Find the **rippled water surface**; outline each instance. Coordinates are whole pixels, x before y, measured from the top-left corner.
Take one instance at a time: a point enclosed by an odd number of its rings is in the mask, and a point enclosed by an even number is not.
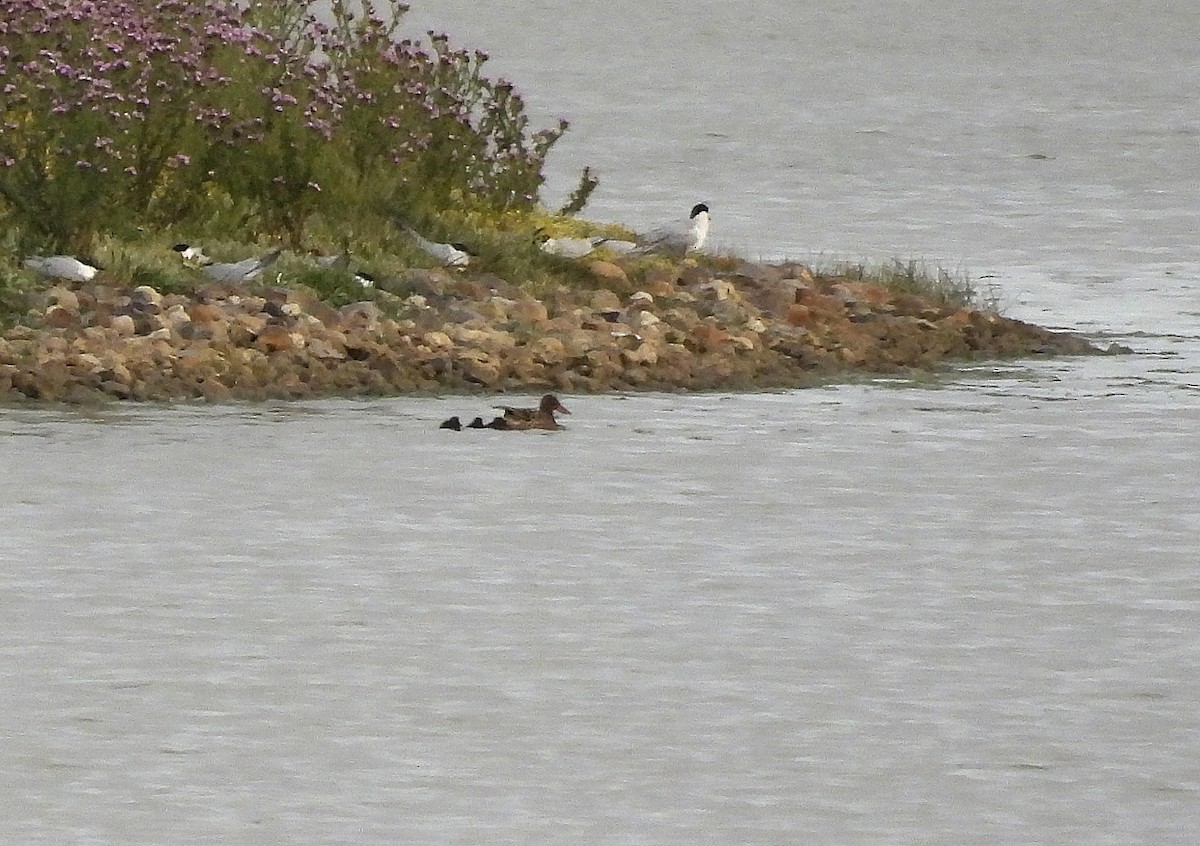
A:
[[[486,414],[486,398],[409,398],[274,405],[0,408],[0,843],[629,844],[933,843],[1192,844],[1200,824],[1200,487],[1200,255],[1194,233],[1199,196],[1193,31],[1200,15],[1187,4],[1003,4],[969,12],[946,2],[689,4],[686,13],[615,1],[562,4],[447,0],[413,10],[413,27],[444,28],[493,52],[495,66],[522,82],[538,112],[575,118],[550,188],[567,191],[577,165],[597,163],[605,180],[589,213],[646,225],[700,195],[714,204],[718,242],[752,255],[927,258],[968,269],[1009,314],[1134,347],[1135,356],[982,364],[918,381],[880,380],[762,395],[567,397],[569,429],[554,434],[438,431],[444,416]]]

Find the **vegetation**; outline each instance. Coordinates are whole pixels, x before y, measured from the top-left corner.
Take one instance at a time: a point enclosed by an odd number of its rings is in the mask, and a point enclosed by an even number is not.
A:
[[[545,157],[568,125],[532,131],[521,99],[509,82],[485,77],[486,54],[454,48],[446,35],[431,34],[428,45],[398,37],[398,27],[408,7],[396,0],[329,0],[332,24],[322,23],[315,14],[316,0],[289,0],[245,6],[233,0],[164,0],[155,4],[118,0],[0,0],[0,221],[20,232],[22,249],[87,253],[100,235],[129,236],[138,230],[187,229],[210,238],[282,239],[298,250],[311,232],[336,223],[344,238],[377,232],[398,215],[420,226],[456,214],[528,212],[536,206]]]
[[[871,265],[860,263],[837,263],[829,270],[829,274],[877,284],[897,293],[907,293],[929,298],[951,307],[980,307],[995,311],[991,297],[982,297],[965,272],[951,272],[939,266],[931,268],[928,264],[914,260],[903,261],[894,258],[889,264]]]
[[[598,182],[586,167],[573,194],[556,214],[539,205],[545,159],[568,124],[534,130],[511,83],[485,76],[486,54],[453,47],[446,35],[431,33],[427,44],[401,37],[399,28],[408,7],[397,0],[284,0],[272,3],[231,0],[0,0],[0,321],[10,322],[26,309],[35,279],[18,265],[22,254],[70,253],[100,265],[110,278],[169,292],[186,290],[204,278],[169,249],[178,241],[199,242],[214,260],[239,260],[284,242],[291,250],[273,271],[289,283],[306,284],[337,305],[364,295],[350,268],[320,266],[307,254],[351,254],[354,269],[393,279],[405,268],[437,264],[417,248],[402,227],[412,225],[434,240],[467,242],[477,267],[538,292],[558,284],[590,281],[583,264],[542,253],[536,238],[597,234],[629,237],[620,227],[600,228],[576,219]],[[966,277],[898,261],[886,266],[839,265],[833,273],[966,305],[976,296]],[[670,262],[648,255],[625,263],[635,283]],[[705,260],[715,268],[737,260],[716,255]]]

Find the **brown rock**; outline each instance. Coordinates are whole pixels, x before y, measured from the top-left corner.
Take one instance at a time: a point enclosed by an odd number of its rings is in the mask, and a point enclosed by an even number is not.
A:
[[[606,289],[602,289],[594,292],[591,297],[590,302],[591,307],[595,312],[619,311],[621,307],[621,301],[617,294],[610,290]]]
[[[74,311],[68,309],[58,305],[53,305],[46,310],[45,317],[47,325],[57,329],[76,328],[80,323],[78,314]]]
[[[629,282],[628,276],[620,266],[612,262],[597,259],[589,262],[587,266],[590,273],[597,279],[603,282],[623,285]]]
[[[293,349],[298,346],[296,337],[285,327],[277,325],[270,325],[264,327],[255,340],[255,346],[264,352],[271,353]]]
[[[527,324],[538,324],[548,319],[548,312],[546,306],[541,302],[531,297],[526,297],[519,300],[513,305],[511,313],[513,319],[520,323]]]
[[[61,286],[55,286],[49,290],[48,295],[53,304],[72,313],[78,313],[80,309],[80,303],[79,296],[73,291],[68,288]]]
[[[143,285],[135,288],[130,294],[130,298],[132,302],[145,305],[161,306],[163,301],[163,295],[151,286]]]
[[[135,334],[136,330],[136,323],[132,316],[124,314],[121,314],[112,316],[109,322],[109,328],[113,330],[117,336],[122,338],[129,337]]]
[[[203,323],[211,323],[219,321],[224,318],[224,312],[219,306],[211,303],[194,303],[187,307],[187,311],[192,321]]]

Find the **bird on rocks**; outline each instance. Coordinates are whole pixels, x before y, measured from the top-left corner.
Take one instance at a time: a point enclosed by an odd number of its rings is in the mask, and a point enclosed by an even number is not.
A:
[[[526,408],[503,406],[495,406],[503,411],[504,428],[517,430],[524,429],[562,429],[555,416],[556,413],[569,414],[571,413],[554,394],[545,394],[536,408]]]
[[[87,282],[94,278],[99,271],[97,267],[70,256],[62,255],[57,255],[48,257],[31,256],[24,259],[23,265],[28,268],[48,278],[53,278],[76,282]]]
[[[642,253],[651,252],[661,252],[681,255],[701,249],[706,241],[710,226],[710,210],[706,203],[698,203],[692,208],[687,222],[676,225],[669,225],[655,229],[643,236],[638,251]]]
[[[404,226],[405,231],[421,250],[447,267],[464,267],[468,266],[471,256],[464,245],[451,243],[438,243],[425,238],[409,226]]]
[[[240,282],[251,281],[260,276],[263,270],[275,262],[282,253],[282,249],[276,249],[257,258],[250,258],[234,263],[211,263],[201,266],[201,272],[215,281],[222,282]]]

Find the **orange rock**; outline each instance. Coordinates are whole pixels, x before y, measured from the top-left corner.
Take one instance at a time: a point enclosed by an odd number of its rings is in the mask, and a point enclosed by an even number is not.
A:
[[[811,309],[807,306],[800,304],[794,304],[787,309],[786,321],[791,325],[796,326],[810,327],[815,324]]]
[[[591,274],[598,279],[610,283],[628,283],[628,276],[622,268],[614,263],[601,260],[594,260],[588,263],[588,269]]]
[[[293,349],[297,346],[295,337],[284,327],[276,325],[265,326],[255,339],[255,346],[264,352],[269,353]]]
[[[219,306],[209,303],[195,303],[187,307],[187,312],[191,319],[196,322],[208,323],[217,322],[223,318],[223,311]]]

